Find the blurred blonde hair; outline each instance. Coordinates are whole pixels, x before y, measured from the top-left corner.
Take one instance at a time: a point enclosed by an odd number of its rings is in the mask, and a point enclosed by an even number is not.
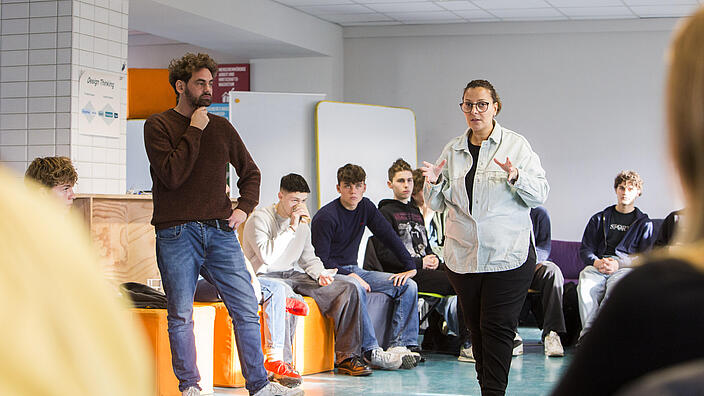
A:
[[[704,268],[704,262],[701,254],[704,250],[704,154],[704,90],[704,8],[700,8],[696,13],[684,21],[677,30],[671,43],[669,56],[670,63],[666,91],[666,102],[668,133],[670,153],[681,182],[685,196],[687,216],[682,220],[686,223],[685,232],[679,236],[683,242],[696,243],[682,250],[676,249],[677,255],[684,257]]]

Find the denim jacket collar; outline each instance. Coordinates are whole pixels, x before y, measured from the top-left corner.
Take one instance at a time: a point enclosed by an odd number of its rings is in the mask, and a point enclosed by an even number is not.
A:
[[[455,151],[465,151],[469,153],[468,143],[468,139],[471,129],[467,128],[465,135],[465,139],[461,139],[456,142],[452,147]],[[494,144],[498,144],[501,140],[503,131],[502,132],[502,128],[496,120],[494,120],[494,127],[488,139],[492,141]]]

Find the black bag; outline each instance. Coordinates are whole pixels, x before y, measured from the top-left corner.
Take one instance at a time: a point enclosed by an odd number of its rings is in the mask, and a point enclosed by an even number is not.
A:
[[[575,344],[579,337],[582,327],[579,311],[577,289],[576,284],[572,282],[569,282],[564,285],[563,300],[563,311],[566,328],[566,334],[562,341],[564,346],[569,346]]]
[[[135,308],[166,309],[167,305],[166,295],[144,284],[133,282],[122,283],[120,287],[123,293],[129,297]]]

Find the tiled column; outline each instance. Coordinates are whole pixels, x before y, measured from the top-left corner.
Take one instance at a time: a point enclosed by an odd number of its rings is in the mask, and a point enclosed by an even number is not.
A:
[[[0,11],[0,165],[13,169],[20,178],[27,166],[37,156],[68,155],[76,165],[79,175],[78,191],[85,193],[125,193],[126,129],[126,66],[127,50],[127,25],[129,0],[34,1],[22,0],[2,0]],[[84,70],[97,70],[119,73],[121,77],[120,135],[118,139],[78,134],[78,81]]]

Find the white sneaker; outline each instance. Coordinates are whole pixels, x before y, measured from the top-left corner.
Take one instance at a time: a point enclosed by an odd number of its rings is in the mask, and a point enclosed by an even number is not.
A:
[[[476,361],[473,355],[472,347],[471,345],[468,347],[461,347],[459,356],[457,360],[461,362],[476,363]]]
[[[394,347],[388,348],[386,352],[392,353],[400,356],[402,361],[400,368],[407,369],[415,368],[421,359],[420,353],[410,351],[407,347],[403,346],[396,346]]]
[[[551,330],[544,340],[544,346],[545,356],[550,357],[560,357],[564,356],[564,349],[561,343],[559,335]]]
[[[394,370],[399,369],[402,365],[402,356],[400,355],[385,351],[380,348],[376,348],[371,351],[371,358],[368,362],[365,357],[365,360],[371,367],[375,369]]]
[[[513,346],[512,356],[518,356],[523,354],[524,352],[523,345],[523,341],[521,337],[517,332],[516,334],[513,341],[514,348]]]
[[[200,390],[196,387],[193,386],[188,388],[182,392],[182,396],[199,396],[201,395]]]
[[[292,388],[288,388],[275,382],[269,382],[267,385],[254,394],[254,396],[299,396],[304,395],[304,391],[300,387]]]

